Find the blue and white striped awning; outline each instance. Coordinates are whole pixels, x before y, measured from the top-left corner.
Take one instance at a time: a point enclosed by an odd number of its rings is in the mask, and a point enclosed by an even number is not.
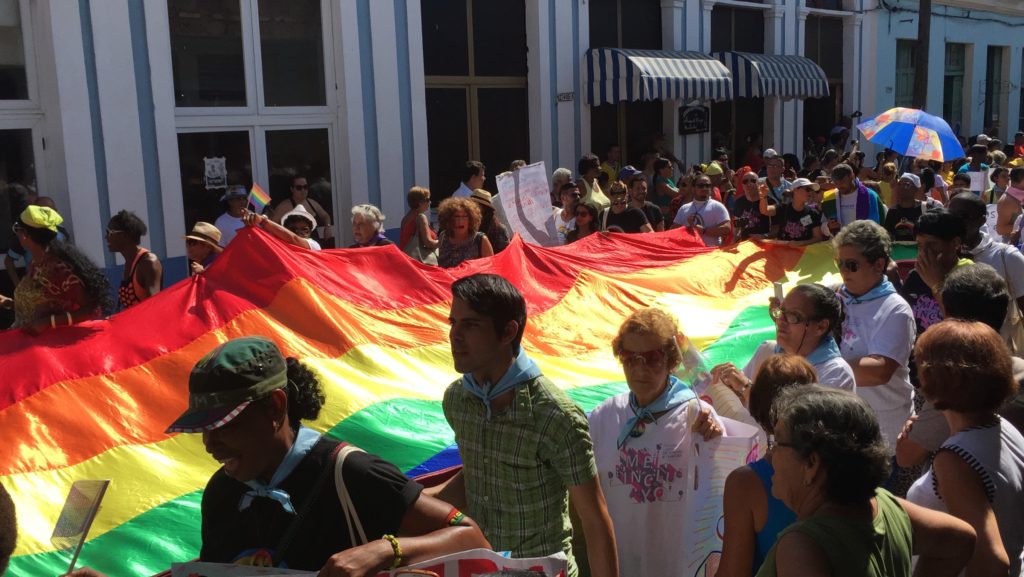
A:
[[[734,97],[765,97],[772,96],[784,99],[799,98],[815,98],[829,96],[829,90],[827,77],[819,65],[805,57],[790,55],[769,55],[739,52],[718,52],[713,55],[726,65],[732,73]]]
[[[733,92],[730,72],[721,62],[703,53],[609,48],[591,48],[586,53],[584,63],[586,101],[591,105],[641,100],[717,101],[730,99]]]

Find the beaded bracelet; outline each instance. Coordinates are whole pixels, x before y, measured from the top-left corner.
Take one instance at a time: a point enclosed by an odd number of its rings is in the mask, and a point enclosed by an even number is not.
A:
[[[398,539],[393,535],[385,534],[381,537],[390,543],[394,554],[394,560],[391,566],[392,570],[401,566],[403,558],[401,548]]]

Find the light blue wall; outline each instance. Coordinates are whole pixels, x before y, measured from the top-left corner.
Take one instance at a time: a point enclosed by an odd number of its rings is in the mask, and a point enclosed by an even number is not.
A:
[[[945,48],[947,42],[968,44],[967,64],[970,86],[964,99],[965,115],[970,116],[961,133],[967,136],[977,135],[984,127],[984,82],[986,78],[987,49],[989,45],[1009,47],[1005,57],[1010,64],[1008,73],[1004,78],[1011,86],[1000,137],[1005,143],[1017,131],[1020,114],[1020,90],[1024,80],[1021,76],[1021,56],[1024,49],[1024,16],[1010,16],[935,4],[933,8],[929,56],[929,79],[927,112],[942,115],[944,90]],[[883,111],[893,106],[895,101],[895,64],[897,39],[916,39],[918,26],[917,2],[888,2],[895,10],[878,9],[869,13],[868,17],[877,18],[877,80],[874,86],[865,86],[866,99],[863,110],[866,115]]]

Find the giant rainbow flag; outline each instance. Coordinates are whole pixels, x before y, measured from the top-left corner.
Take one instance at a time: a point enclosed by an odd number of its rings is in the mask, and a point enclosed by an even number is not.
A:
[[[260,334],[273,338],[287,355],[301,358],[321,375],[328,401],[314,427],[385,457],[413,475],[447,466],[454,437],[442,415],[440,401],[444,388],[456,378],[446,340],[451,281],[475,272],[495,272],[508,278],[525,294],[530,312],[523,345],[549,376],[587,410],[626,387],[608,344],[625,316],[639,308],[656,304],[677,314],[684,331],[712,363],[730,360],[742,365],[773,330],[766,308],[774,280],[794,283],[820,280],[834,270],[828,245],[799,249],[748,242],[724,249],[708,249],[683,230],[642,235],[593,235],[568,247],[546,248],[523,244],[518,238],[500,255],[446,271],[414,263],[394,247],[314,252],[283,245],[259,230],[244,230],[204,275],[181,282],[137,306],[111,318],[29,337],[19,331],[0,332],[0,430],[4,431],[0,477],[16,502],[20,536],[9,574],[19,576],[57,575],[66,570],[68,560],[48,540],[71,483],[77,479],[112,479],[80,561],[114,577],[151,574],[198,555],[201,490],[217,465],[205,452],[199,435],[165,435],[164,428],[187,404],[187,374],[196,360],[218,343],[242,335]]]

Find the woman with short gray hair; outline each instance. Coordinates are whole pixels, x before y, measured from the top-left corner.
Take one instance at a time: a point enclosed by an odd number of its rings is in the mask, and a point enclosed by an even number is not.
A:
[[[974,552],[975,532],[967,523],[895,497],[879,486],[889,475],[889,449],[870,407],[853,393],[812,385],[801,385],[785,388],[773,402],[774,432],[772,494],[796,514],[798,520],[781,532],[756,576],[906,577],[911,574],[911,555],[917,555],[915,575],[956,576]]]
[[[904,424],[914,414],[913,387],[910,382],[908,364],[916,333],[915,320],[911,309],[885,275],[891,256],[891,240],[886,230],[874,221],[858,220],[842,228],[833,241],[837,266],[843,282],[838,291],[845,309],[840,352],[853,370],[858,394],[873,408],[890,454],[894,456],[897,438]]]
[[[383,223],[386,217],[379,208],[369,204],[362,204],[351,207],[353,236],[355,241],[349,248],[361,248],[373,246],[381,246],[395,244],[384,236]]]

